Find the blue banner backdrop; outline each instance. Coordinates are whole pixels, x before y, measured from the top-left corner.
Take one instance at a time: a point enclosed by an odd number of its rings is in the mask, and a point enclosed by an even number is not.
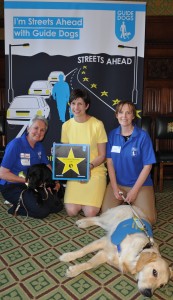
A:
[[[68,103],[70,92],[75,88],[86,88],[91,96],[91,104],[90,113],[103,121],[107,132],[117,125],[114,114],[116,104],[121,100],[129,100],[136,104],[139,121],[141,117],[143,92],[143,75],[144,53],[145,27],[146,3],[108,1],[88,1],[84,2],[74,1],[67,1],[61,2],[55,1],[8,1],[4,0],[5,13],[5,49],[6,61],[7,133],[8,141],[15,137],[23,134],[31,117],[36,114],[44,115],[49,121],[49,130],[44,141],[48,156],[52,161],[51,150],[53,142],[59,143],[62,123],[72,117]]]

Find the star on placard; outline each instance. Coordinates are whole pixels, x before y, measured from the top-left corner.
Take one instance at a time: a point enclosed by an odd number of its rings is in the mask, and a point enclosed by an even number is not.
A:
[[[57,157],[57,159],[61,161],[63,164],[64,162],[64,167],[62,173],[63,174],[67,172],[68,170],[72,170],[79,175],[80,174],[78,168],[78,166],[77,165],[84,160],[86,159],[84,158],[78,158],[74,157],[73,149],[71,148],[69,152],[68,157]]]

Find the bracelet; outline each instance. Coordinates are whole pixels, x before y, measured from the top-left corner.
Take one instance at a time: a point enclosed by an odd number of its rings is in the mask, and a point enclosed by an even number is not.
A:
[[[88,163],[93,167],[94,169],[94,164],[93,163]]]

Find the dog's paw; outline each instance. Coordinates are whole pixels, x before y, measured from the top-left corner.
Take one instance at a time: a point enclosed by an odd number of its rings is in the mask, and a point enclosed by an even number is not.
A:
[[[69,262],[72,260],[71,257],[70,251],[69,253],[65,253],[59,256],[59,260],[65,262]]]
[[[66,273],[66,277],[71,278],[76,276],[81,272],[78,272],[76,266],[71,266],[67,269]]]
[[[86,219],[84,218],[82,219],[78,219],[80,220],[76,221],[76,225],[80,228],[87,228],[88,227],[88,223]]]

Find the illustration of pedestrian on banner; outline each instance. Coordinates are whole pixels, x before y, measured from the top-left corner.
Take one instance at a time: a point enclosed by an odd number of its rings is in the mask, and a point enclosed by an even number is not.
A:
[[[55,84],[52,91],[52,96],[55,101],[56,101],[57,107],[59,114],[60,119],[63,123],[67,120],[65,118],[66,112],[66,110],[68,103],[70,95],[70,90],[69,85],[66,81],[65,83],[65,76],[62,74],[60,74],[58,78],[58,80]]]
[[[125,39],[128,38],[129,40],[129,35],[132,33],[128,32],[127,33],[126,25],[124,21],[123,21],[120,27],[121,34],[121,38]]]

